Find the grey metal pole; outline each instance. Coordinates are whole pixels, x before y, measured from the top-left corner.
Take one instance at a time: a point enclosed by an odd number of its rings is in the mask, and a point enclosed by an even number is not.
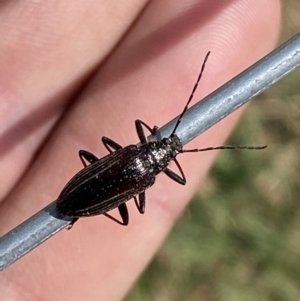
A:
[[[184,116],[181,123],[176,132],[184,145],[246,103],[253,97],[260,93],[279,80],[284,76],[300,65],[300,34],[297,35],[253,65],[230,81],[189,109]],[[55,201],[49,205],[9,232],[0,238],[0,270],[4,269],[21,257],[58,232],[70,224],[72,218],[60,217],[55,208]],[[169,136],[175,125],[177,117],[160,129],[156,136],[158,139]]]

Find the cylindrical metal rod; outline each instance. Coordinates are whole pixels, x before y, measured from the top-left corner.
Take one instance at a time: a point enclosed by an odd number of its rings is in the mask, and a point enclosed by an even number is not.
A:
[[[263,91],[300,65],[300,34],[298,34],[283,45],[272,52],[211,94],[189,109],[184,116],[176,132],[184,145],[218,122],[247,102],[253,97]],[[59,216],[55,208],[55,202],[53,202],[17,227],[0,238],[0,270],[4,269],[21,257],[52,236],[67,226],[73,219]],[[174,128],[177,117],[160,129],[156,136],[159,140],[162,137],[168,137]]]

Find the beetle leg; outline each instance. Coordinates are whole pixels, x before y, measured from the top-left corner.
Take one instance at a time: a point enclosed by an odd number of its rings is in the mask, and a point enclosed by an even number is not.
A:
[[[164,171],[165,174],[173,180],[182,185],[184,185],[186,184],[186,180],[185,176],[181,167],[176,159],[174,159],[174,161],[176,164],[180,172],[181,176],[181,177],[169,168],[166,168]]]
[[[107,150],[111,153],[114,151],[118,150],[123,148],[123,147],[114,141],[109,138],[108,138],[104,136],[102,137],[102,141]]]
[[[144,214],[145,210],[145,191],[141,193],[138,196],[138,201],[136,196],[135,198],[134,196],[135,203],[139,212],[142,214]]]
[[[93,163],[99,160],[96,156],[89,152],[84,150],[80,150],[79,152],[79,156],[85,168],[87,166],[86,161],[85,163],[84,159],[90,163],[92,164]]]
[[[66,228],[68,230],[70,230],[73,226],[75,222],[78,222],[76,221],[80,218],[74,218]]]
[[[104,213],[102,214],[114,221],[121,225],[125,226],[128,225],[129,221],[129,216],[127,207],[125,203],[124,203],[120,205],[119,204],[118,209],[122,219],[122,222],[115,218],[111,215],[107,213]]]
[[[141,143],[146,143],[147,141],[147,137],[145,135],[144,131],[142,127],[143,126],[147,128],[151,134],[152,135],[154,135],[156,132],[158,128],[157,126],[154,126],[152,130],[147,124],[140,120],[136,120],[135,123],[137,133]]]

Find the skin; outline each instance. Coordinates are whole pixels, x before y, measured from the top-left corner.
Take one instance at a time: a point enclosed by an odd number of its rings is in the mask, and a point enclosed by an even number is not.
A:
[[[67,181],[82,168],[78,155],[78,149],[85,149],[100,157],[108,154],[99,139],[104,135],[124,146],[138,141],[133,121],[138,118],[150,125],[162,125],[180,113],[190,93],[205,55],[210,50],[211,54],[194,100],[200,99],[253,63],[274,48],[278,37],[280,22],[280,6],[277,0],[223,0],[214,5],[211,1],[123,1],[57,1],[29,1],[2,1],[0,5],[0,27],[3,33],[0,42],[0,153],[1,204],[0,209],[0,236],[8,231],[55,199]],[[163,175],[159,176],[154,186],[146,192],[146,215],[139,215],[132,200],[128,203],[130,218],[129,227],[122,227],[102,216],[82,219],[69,231],[62,231],[0,274],[0,292],[3,300],[121,300],[159,247],[196,188],[206,175],[215,157],[216,152],[178,156],[188,182],[184,188]],[[222,145],[241,114],[239,110],[206,132],[185,148],[191,148]]]

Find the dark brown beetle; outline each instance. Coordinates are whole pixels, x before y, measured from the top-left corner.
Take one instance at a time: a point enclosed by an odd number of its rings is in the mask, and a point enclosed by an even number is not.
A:
[[[61,214],[74,218],[71,224],[74,224],[78,218],[102,214],[122,225],[128,225],[129,221],[129,217],[126,202],[133,198],[140,213],[145,213],[145,190],[154,184],[156,175],[163,172],[173,180],[182,185],[186,185],[186,179],[181,167],[176,158],[178,154],[186,152],[196,152],[220,149],[262,149],[267,146],[254,147],[250,146],[227,146],[211,147],[202,149],[184,150],[181,141],[175,132],[192,99],[202,75],[209,53],[208,53],[205,58],[198,78],[186,105],[177,122],[170,136],[161,140],[149,141],[144,133],[143,126],[147,128],[153,136],[156,132],[158,127],[151,128],[141,120],[135,120],[136,130],[140,141],[140,145],[130,145],[124,148],[117,143],[106,137],[102,137],[102,141],[110,154],[100,159],[89,152],[82,150],[79,151],[79,155],[84,167],[67,184],[62,191],[57,200],[57,209]],[[122,221],[120,221],[108,214],[107,212],[118,207]],[[180,175],[177,174],[168,167],[171,160],[173,160],[179,169]],[[90,163],[88,166],[86,162]]]

